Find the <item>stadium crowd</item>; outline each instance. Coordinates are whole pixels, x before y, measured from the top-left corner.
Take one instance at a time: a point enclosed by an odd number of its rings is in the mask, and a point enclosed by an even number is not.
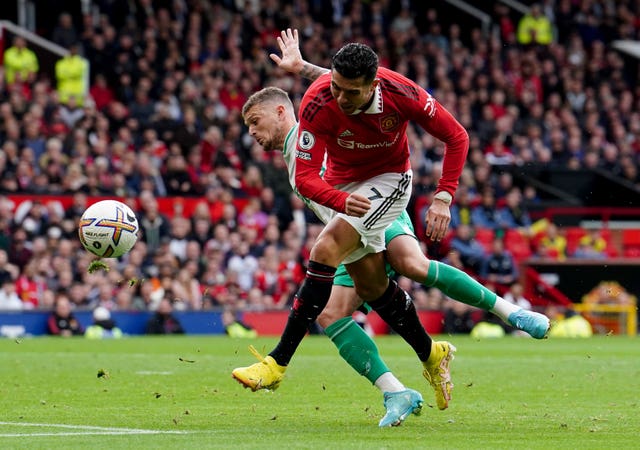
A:
[[[305,260],[321,226],[291,192],[280,152],[266,153],[248,136],[239,111],[249,94],[271,84],[285,89],[297,105],[309,83],[280,71],[267,55],[278,51],[276,36],[287,26],[301,31],[301,52],[310,62],[329,68],[331,54],[346,41],[365,41],[380,55],[381,64],[403,73],[429,90],[470,131],[470,153],[452,215],[451,253],[448,246],[424,246],[425,250],[496,283],[517,281],[517,264],[513,261],[510,273],[491,274],[505,248],[500,242],[484,248],[473,243],[475,228],[490,229],[498,238],[513,229],[530,230],[533,225],[525,209],[538,199],[534,188],[516,186],[510,174],[494,169],[506,165],[544,164],[577,169],[599,167],[640,186],[640,81],[636,65],[610,46],[614,39],[640,39],[640,5],[632,0],[547,0],[522,18],[498,3],[492,13],[496,29],[485,35],[480,27],[469,30],[420,1],[220,1],[94,1],[102,9],[98,20],[89,15],[76,25],[64,13],[49,38],[84,55],[90,64],[88,96],[61,91],[66,80],[48,78],[35,66],[35,74],[11,70],[6,56],[0,96],[0,308],[52,308],[57,299],[67,298],[75,308],[156,309],[163,299],[172,298],[175,309],[287,307],[304,273]],[[119,260],[109,260],[110,271],[86,272],[92,257],[82,249],[76,235],[77,221],[92,196],[121,198],[137,211],[142,237],[131,252]],[[408,127],[415,176],[412,209],[418,233],[439,173],[443,145],[417,128]],[[201,200],[192,215],[187,216],[177,207],[169,214],[159,209],[159,197],[193,197]],[[421,308],[442,308],[446,299],[403,280]],[[64,209],[56,202],[27,201],[17,206],[10,196],[17,194],[73,196],[73,206]],[[544,235],[533,252],[560,257],[542,246],[543,241],[553,249],[553,237]],[[74,77],[70,72],[56,69],[56,75]]]

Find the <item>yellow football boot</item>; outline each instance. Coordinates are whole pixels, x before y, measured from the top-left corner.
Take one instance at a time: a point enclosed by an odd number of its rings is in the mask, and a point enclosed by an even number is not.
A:
[[[435,392],[436,402],[439,409],[442,410],[446,409],[451,398],[451,392],[454,386],[451,380],[449,368],[450,361],[454,358],[453,354],[456,350],[455,346],[448,342],[444,341],[433,341],[431,353],[427,362],[423,363],[424,367],[423,375],[431,385]]]
[[[263,357],[253,346],[249,346],[249,350],[260,362],[254,364],[246,367],[235,368],[232,372],[232,377],[245,386],[255,392],[261,389],[274,390],[278,388],[284,376],[286,366],[281,366],[270,356]]]

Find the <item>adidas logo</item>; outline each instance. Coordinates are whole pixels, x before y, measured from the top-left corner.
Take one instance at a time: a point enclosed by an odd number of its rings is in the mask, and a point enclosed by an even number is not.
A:
[[[353,136],[354,134],[348,129],[344,131],[339,135],[341,138]]]

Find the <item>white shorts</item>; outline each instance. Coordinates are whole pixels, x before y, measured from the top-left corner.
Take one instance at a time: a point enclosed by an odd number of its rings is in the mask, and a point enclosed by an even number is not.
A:
[[[364,217],[353,217],[314,203],[311,208],[325,224],[337,216],[346,221],[360,234],[362,246],[344,259],[343,264],[348,264],[356,261],[370,253],[378,253],[385,250],[385,231],[388,226],[395,221],[406,208],[410,199],[412,187],[412,171],[404,173],[385,173],[365,181],[336,186],[340,190],[351,193],[358,193],[370,199],[372,203],[371,208]]]

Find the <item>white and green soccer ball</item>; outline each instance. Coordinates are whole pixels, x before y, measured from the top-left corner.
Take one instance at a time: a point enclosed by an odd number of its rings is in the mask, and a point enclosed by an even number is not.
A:
[[[139,226],[135,213],[124,203],[114,200],[104,200],[93,204],[86,209],[80,220],[78,230],[79,238],[82,244],[87,251],[101,258],[117,258],[129,252],[137,241]]]

